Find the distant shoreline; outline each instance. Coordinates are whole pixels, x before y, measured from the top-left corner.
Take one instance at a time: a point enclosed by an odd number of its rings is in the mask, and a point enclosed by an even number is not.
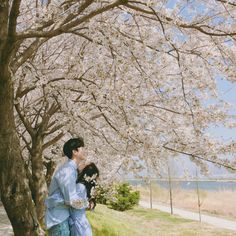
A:
[[[198,184],[199,189],[211,191],[227,190],[236,191],[236,180],[187,180],[183,180],[173,179],[172,181],[171,179],[172,188],[177,188],[189,190],[193,190],[197,188],[197,182]],[[163,188],[169,188],[169,182],[168,180],[158,179],[152,179],[151,182],[153,185],[157,185]],[[148,184],[146,181],[142,180],[129,179],[125,181],[129,182],[132,186],[146,186],[150,185],[150,181]]]
[[[191,187],[191,183],[187,186],[176,185],[175,187],[172,182],[172,202],[175,207],[193,211],[197,212],[199,209],[199,204],[198,200],[199,198],[201,211],[215,215],[226,217],[230,219],[236,219],[236,190],[235,185],[230,187],[226,185],[220,186],[221,185],[210,186],[209,188],[205,182],[203,187],[199,182],[199,192],[194,184]],[[157,184],[153,183],[152,185],[137,185],[132,187],[140,192],[141,200],[148,201],[156,202],[168,205],[170,205],[170,189],[168,185],[164,187],[157,183]]]

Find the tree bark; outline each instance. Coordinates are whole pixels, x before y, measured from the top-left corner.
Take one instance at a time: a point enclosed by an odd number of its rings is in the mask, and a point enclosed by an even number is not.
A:
[[[24,167],[24,163],[21,157],[21,149],[19,139],[16,130],[14,116],[14,92],[13,81],[10,69],[10,62],[13,55],[15,44],[14,38],[15,26],[17,14],[12,16],[11,21],[8,26],[9,18],[9,1],[5,0],[0,0],[0,81],[0,187],[1,199],[13,228],[14,234],[17,236],[32,236],[44,235],[38,222],[36,213],[32,198],[28,180],[26,176],[26,172]],[[14,1],[14,6],[18,8],[19,1]]]
[[[43,138],[40,136],[35,135],[37,136],[33,138],[32,139],[32,152],[31,159],[32,167],[32,171],[33,189],[31,189],[34,202],[36,207],[37,217],[39,221],[40,224],[43,225],[44,213],[44,209],[45,209],[44,205],[44,201],[47,194],[47,185],[45,175],[43,160],[43,154],[42,156],[43,150]]]
[[[51,180],[57,165],[56,164],[54,161],[49,161],[48,163],[44,163],[45,166],[47,170],[46,175],[46,181],[48,188],[51,182]]]
[[[24,163],[21,157],[21,152],[19,140],[16,131],[14,117],[14,104],[13,99],[14,93],[13,84],[7,61],[0,60],[0,183],[1,199],[5,209],[13,227],[14,233],[16,236],[43,235],[39,224],[38,223],[37,217],[32,199],[28,181],[24,167]],[[4,60],[4,55],[1,53],[0,58]]]

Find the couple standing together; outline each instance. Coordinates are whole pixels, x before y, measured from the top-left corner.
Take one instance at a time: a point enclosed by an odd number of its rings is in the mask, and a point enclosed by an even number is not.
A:
[[[95,201],[92,197],[92,191],[95,186],[97,177],[99,176],[99,171],[94,163],[90,163],[84,167],[85,159],[86,161],[84,150],[84,140],[80,137],[78,138],[70,139],[64,144],[63,149],[64,154],[68,157],[68,161],[56,171],[52,179],[49,189],[49,195],[45,202],[46,208],[45,221],[46,227],[50,236],[92,236],[92,232],[91,227],[86,217],[85,209],[94,209],[95,205]]]

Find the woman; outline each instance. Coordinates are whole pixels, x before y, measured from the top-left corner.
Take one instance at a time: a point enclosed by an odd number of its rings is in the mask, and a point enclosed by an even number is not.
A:
[[[95,164],[91,163],[85,167],[82,171],[82,172],[78,174],[77,185],[76,184],[77,190],[77,194],[83,199],[88,199],[89,203],[89,209],[94,209],[95,205],[95,199],[94,201],[93,191],[95,187],[96,183],[96,180],[99,176],[99,171]],[[70,211],[70,216],[69,221],[71,236],[92,236],[92,230],[88,220],[86,216],[86,208],[80,209],[71,208]]]
[[[94,189],[96,185],[96,181],[99,176],[99,171],[94,163],[89,163],[91,164],[86,165],[82,172],[78,174],[76,189],[77,199],[81,199],[78,203],[78,209],[70,207],[69,211],[70,211],[69,223],[70,229],[70,236],[92,236],[92,230],[88,220],[86,216],[86,209],[93,210],[96,204],[93,194]],[[65,207],[65,204],[63,196],[61,193],[56,193],[47,198],[46,204],[48,212],[53,209],[51,208],[60,207],[58,206]]]

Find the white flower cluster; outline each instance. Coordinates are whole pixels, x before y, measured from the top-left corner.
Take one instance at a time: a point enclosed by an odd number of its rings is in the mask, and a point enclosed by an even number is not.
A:
[[[145,11],[141,14],[135,14],[136,10],[129,9],[133,14],[125,14],[118,8],[112,10],[90,18],[76,26],[67,29],[71,25],[70,16],[63,28],[82,34],[81,36],[70,34],[59,35],[42,44],[39,48],[35,48],[32,59],[22,65],[16,74],[15,85],[21,84],[22,99],[15,99],[15,104],[19,104],[32,127],[39,125],[51,104],[58,104],[60,108],[50,118],[48,129],[44,133],[46,137],[44,141],[56,140],[63,130],[65,135],[59,146],[71,135],[82,135],[99,163],[102,167],[103,176],[111,180],[126,171],[139,173],[142,166],[147,166],[151,169],[157,169],[165,158],[179,152],[197,154],[207,159],[216,150],[218,145],[210,141],[211,137],[204,138],[204,132],[214,124],[221,124],[231,126],[236,126],[227,117],[227,106],[219,101],[217,93],[219,77],[234,81],[236,69],[235,62],[235,42],[231,35],[218,37],[221,32],[231,32],[236,27],[231,15],[236,14],[228,3],[229,12],[222,8],[222,4],[211,0],[207,5],[206,1],[170,1],[142,0],[147,5],[139,4],[142,9],[150,11],[147,6],[151,7],[156,11],[157,15],[145,17]],[[82,1],[78,1],[65,10],[53,5],[41,13],[49,23],[51,29],[57,28],[47,17],[54,19],[60,15],[60,22],[67,18],[68,14],[75,13]],[[35,44],[32,38],[22,43],[18,52],[19,62],[25,59],[24,54]],[[94,3],[79,14],[78,18],[83,19],[92,9],[98,11],[110,0],[98,5]],[[31,139],[21,123],[19,130],[23,137],[22,142],[30,143]],[[20,20],[17,22],[23,22],[19,28],[22,31],[29,26],[31,17],[27,15],[27,21]],[[203,32],[217,32],[214,38]],[[95,180],[96,176],[91,177],[86,176],[87,181]],[[214,19],[213,15],[221,17]],[[45,32],[50,29],[44,28]],[[24,15],[20,14],[19,19]]]
[[[91,175],[93,176],[87,176],[85,173],[84,178],[86,182],[91,182],[93,181],[95,183],[97,182],[95,181],[97,177],[97,173],[95,174]]]
[[[76,209],[87,208],[89,205],[88,201],[84,199],[80,199],[82,200],[77,200],[72,202],[71,206]]]

